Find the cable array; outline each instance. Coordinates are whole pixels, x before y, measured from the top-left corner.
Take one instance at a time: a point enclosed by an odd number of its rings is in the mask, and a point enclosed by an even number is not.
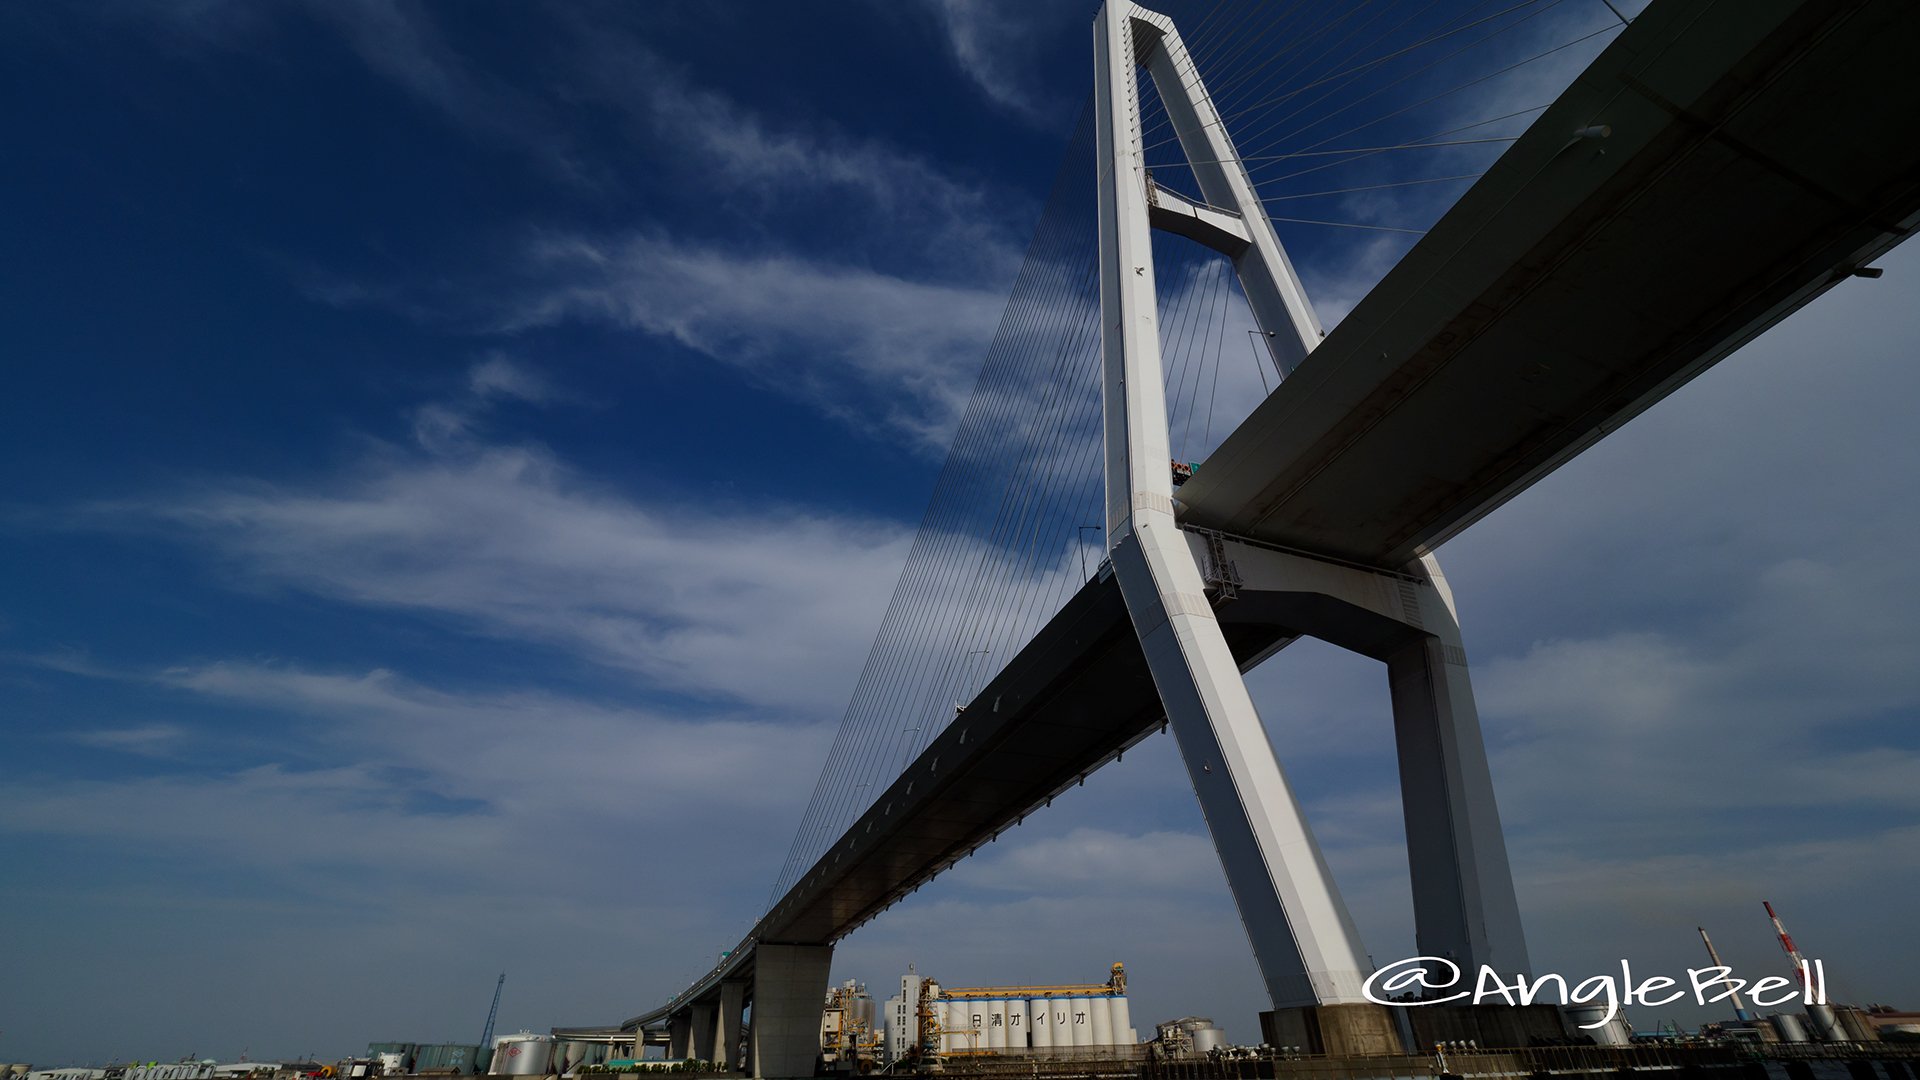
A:
[[[768,906],[775,902],[921,749],[1079,586],[1079,526],[1100,522],[1099,315],[1093,114],[1089,98],[1072,138],[895,591]]]
[[[1085,582],[1104,556],[1099,305],[1094,112],[1090,97],[1080,115],[902,573],[767,906],[788,890]],[[1605,0],[1172,0],[1152,6],[1175,19],[1261,198],[1290,215],[1272,217],[1306,278],[1353,263],[1356,253],[1337,238],[1359,228],[1383,235],[1370,244],[1411,244],[1558,91],[1538,63],[1599,46],[1626,22]],[[1279,380],[1227,260],[1188,239],[1156,234],[1154,258],[1171,447],[1181,461],[1202,461]],[[1156,185],[1204,202],[1150,79],[1141,74],[1139,103],[1148,167]]]
[[[1253,0],[1229,5],[1217,0],[1147,0],[1149,5],[1173,18],[1263,201],[1326,200],[1274,221],[1297,263],[1352,263],[1361,255],[1372,265],[1389,265],[1392,245],[1404,246],[1426,230],[1519,134],[1576,71],[1628,23],[1607,0]],[[1150,161],[1171,187],[1183,170],[1172,126],[1164,122],[1144,132]],[[1408,237],[1357,247],[1340,235],[1356,227]]]

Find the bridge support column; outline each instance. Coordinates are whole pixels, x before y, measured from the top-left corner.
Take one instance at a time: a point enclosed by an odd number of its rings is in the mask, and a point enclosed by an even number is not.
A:
[[[1450,591],[1432,556],[1406,567],[1433,587],[1416,591],[1421,601],[1412,613],[1427,635],[1387,656],[1419,950],[1422,955],[1447,957],[1460,965],[1469,980],[1483,963],[1508,978],[1531,970],[1465,654]]]
[[[730,1071],[738,1067],[740,1060],[740,1032],[748,984],[741,979],[722,982],[715,1023],[715,1056],[711,1059]]]
[[[715,1060],[715,1048],[714,1044],[716,1029],[717,1002],[712,1000],[693,1003],[691,1010],[690,1056],[695,1059],[709,1061]]]
[[[1230,565],[1237,598],[1217,611],[1223,623],[1284,628],[1283,642],[1307,635],[1385,662],[1389,674],[1419,952],[1452,959],[1470,980],[1484,963],[1506,978],[1531,971],[1451,590],[1432,555],[1392,573],[1286,553],[1218,533],[1187,529],[1188,548],[1197,562]]]
[[[691,1016],[687,1013],[683,1012],[673,1015],[669,1020],[669,1039],[667,1054],[668,1059],[683,1059],[690,1056]]]
[[[755,948],[751,1049],[751,1074],[756,1077],[812,1077],[819,1054],[821,1014],[828,985],[833,947],[829,945],[788,945],[760,943]]]

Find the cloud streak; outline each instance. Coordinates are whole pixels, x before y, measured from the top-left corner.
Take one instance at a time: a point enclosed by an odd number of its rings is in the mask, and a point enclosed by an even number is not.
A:
[[[607,241],[558,232],[538,237],[529,250],[530,284],[501,326],[509,331],[574,321],[603,323],[660,336],[727,364],[856,426],[891,431],[929,455],[943,449],[968,393],[1006,298],[994,288],[920,283],[881,273],[784,256],[743,256],[650,234]]]
[[[473,418],[489,396],[547,394],[537,378],[495,357],[474,368],[468,397],[424,406],[415,423],[423,453],[379,444],[343,479],[307,488],[231,479],[145,499],[90,504],[64,516],[68,527],[117,531],[156,531],[205,547],[248,589],[296,589],[345,603],[449,618],[470,633],[554,645],[674,691],[806,716],[822,715],[843,706],[858,659],[867,646],[911,540],[897,523],[766,506],[749,515],[727,515],[675,500],[649,500],[606,489],[581,478],[542,446],[487,445],[472,437]]]

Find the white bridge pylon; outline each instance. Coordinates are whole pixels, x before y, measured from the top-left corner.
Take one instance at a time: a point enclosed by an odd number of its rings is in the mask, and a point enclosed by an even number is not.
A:
[[[1450,957],[1471,975],[1484,962],[1506,977],[1531,973],[1451,595],[1430,555],[1394,573],[1342,566],[1182,530],[1175,517],[1152,251],[1153,228],[1183,234],[1229,257],[1283,376],[1300,363],[1325,335],[1172,20],[1125,0],[1108,0],[1094,23],[1105,443],[1106,529],[1112,564],[1275,1008],[1356,1003],[1373,965],[1262,724],[1207,593],[1203,564],[1214,574],[1230,552],[1244,585],[1277,598],[1312,597],[1286,625],[1388,662],[1419,947],[1423,955]],[[1199,205],[1152,187],[1144,163],[1137,75],[1148,70],[1207,203]],[[1368,620],[1403,631],[1357,642],[1350,626]]]

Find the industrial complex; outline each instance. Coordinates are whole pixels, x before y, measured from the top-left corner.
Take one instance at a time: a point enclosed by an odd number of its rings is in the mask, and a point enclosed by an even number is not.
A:
[[[1729,978],[1706,928],[1698,929],[1706,960],[1702,984],[1728,1015],[1690,1030],[1667,1024],[1637,1032],[1609,1002],[1482,1004],[1408,1000],[1378,1027],[1342,1009],[1260,1011],[1260,1045],[1235,1045],[1212,1019],[1187,1015],[1158,1022],[1144,1032],[1131,1009],[1125,965],[1113,963],[1102,982],[953,987],[908,965],[893,995],[881,1003],[860,980],[843,980],[829,989],[813,1014],[811,1076],[1107,1077],[1146,1080],[1223,1080],[1246,1077],[1363,1080],[1613,1074],[1643,1068],[1716,1071],[1718,1080],[1920,1080],[1920,1014],[1881,1005],[1820,1002],[1818,966],[1803,955],[1770,903],[1764,906],[1787,973],[1751,982]],[[686,1016],[654,1027],[608,1026],[493,1035],[505,974],[500,976],[480,1041],[470,1044],[369,1042],[363,1054],[331,1060],[134,1062],[98,1068],[35,1069],[27,1064],[0,1065],[0,1080],[368,1080],[375,1077],[499,1076],[557,1078],[665,1072],[686,1076],[749,1076],[757,1031],[750,998],[728,1027],[710,1013],[704,1041]],[[1741,986],[1785,985],[1813,1002],[1796,1008],[1750,1009]]]

